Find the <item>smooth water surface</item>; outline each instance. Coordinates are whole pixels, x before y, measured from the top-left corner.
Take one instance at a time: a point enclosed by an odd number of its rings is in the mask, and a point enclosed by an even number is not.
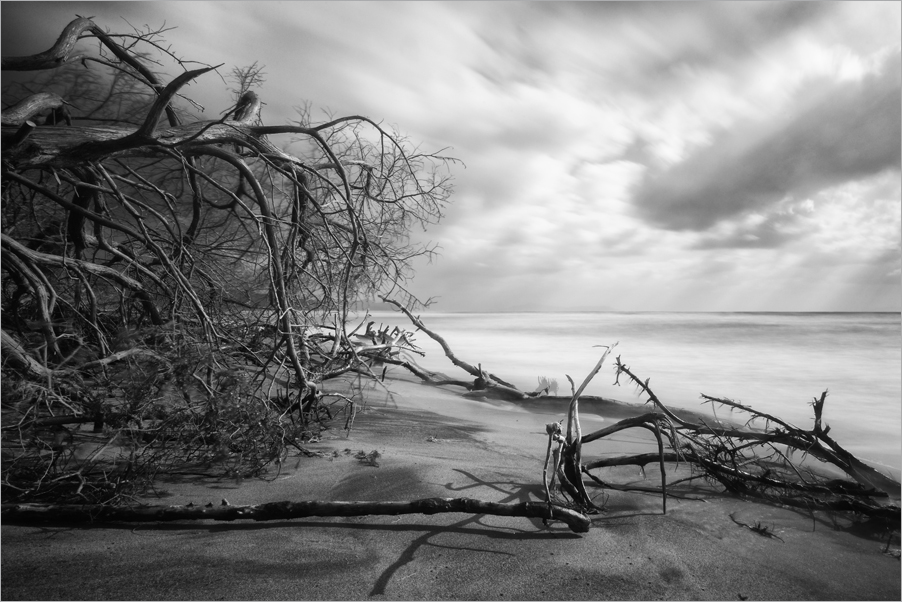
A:
[[[620,343],[585,393],[631,402],[646,401],[622,376],[622,386],[614,386],[613,359],[616,355],[642,379],[650,378],[650,388],[669,407],[702,409],[699,393],[738,401],[807,429],[813,427],[812,399],[829,389],[824,417],[835,440],[860,457],[888,467],[897,479],[902,465],[902,324],[897,313],[421,313],[425,324],[444,338],[459,358],[483,367],[525,390],[536,389],[539,375],[557,380],[562,395],[570,393],[566,373],[579,385],[604,351],[593,346]],[[415,358],[420,365],[463,379],[468,377],[445,358],[439,346],[421,332],[414,339],[428,355]],[[412,329],[405,316],[390,312],[374,312],[371,319]]]

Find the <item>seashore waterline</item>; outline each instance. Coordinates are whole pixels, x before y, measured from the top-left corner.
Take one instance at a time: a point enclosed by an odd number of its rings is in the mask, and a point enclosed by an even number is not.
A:
[[[902,470],[902,318],[899,313],[677,313],[664,312],[460,313],[421,312],[425,324],[444,338],[458,357],[483,366],[526,391],[536,388],[540,376],[557,380],[562,396],[568,393],[567,373],[579,384],[604,351],[594,346],[618,343],[615,352],[584,393],[631,403],[646,401],[630,384],[614,385],[613,357],[619,356],[641,378],[650,378],[651,389],[669,407],[723,415],[724,410],[701,404],[700,393],[732,399],[806,429],[813,425],[812,399],[829,390],[824,416],[834,438],[850,451],[899,481]],[[436,343],[420,332],[414,341],[427,355],[413,357],[421,366],[463,378],[464,374],[450,363]],[[411,330],[411,323],[398,312],[374,311],[369,319]]]

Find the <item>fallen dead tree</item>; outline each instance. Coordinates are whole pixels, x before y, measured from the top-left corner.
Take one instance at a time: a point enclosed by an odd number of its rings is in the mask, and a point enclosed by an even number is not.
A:
[[[555,506],[549,507],[541,502],[501,503],[483,501],[469,498],[426,498],[412,501],[372,502],[368,501],[282,501],[257,505],[233,506],[223,502],[221,506],[206,505],[118,507],[106,505],[72,505],[4,504],[2,510],[4,521],[34,523],[45,522],[97,523],[120,522],[165,522],[195,520],[235,521],[240,520],[268,521],[315,517],[344,517],[378,515],[461,513],[559,520],[567,524],[573,532],[584,533],[590,529],[590,520],[584,515],[571,509]]]
[[[823,425],[822,414],[827,395],[826,391],[813,401],[814,427],[810,430],[801,429],[777,417],[727,399],[701,395],[707,403],[716,404],[750,415],[743,429],[684,420],[663,404],[650,387],[648,380],[640,380],[618,357],[616,361],[617,378],[625,376],[646,395],[656,410],[635,418],[630,418],[581,437],[582,444],[599,440],[623,429],[638,426],[655,429],[659,445],[659,454],[642,454],[595,460],[582,465],[580,470],[601,485],[606,484],[589,471],[604,467],[628,465],[644,466],[657,459],[660,464],[662,482],[661,491],[666,509],[667,496],[665,462],[687,462],[699,476],[713,483],[719,483],[729,492],[805,509],[850,512],[876,518],[900,520],[899,483],[864,463],[842,447],[828,433],[831,427]],[[820,474],[803,462],[808,458],[836,466],[853,480],[831,479]],[[749,428],[755,420],[764,420],[764,430]],[[670,452],[664,454],[661,436],[666,439]],[[800,456],[800,461],[794,461],[792,456]]]
[[[319,438],[337,412],[345,412],[351,427],[356,401],[334,390],[332,381],[351,371],[365,371],[388,347],[405,345],[402,335],[359,346],[344,328],[355,300],[381,292],[412,299],[406,289],[415,257],[432,254],[432,247],[411,241],[410,228],[438,223],[450,198],[453,158],[423,151],[401,133],[365,116],[340,116],[316,123],[306,108],[291,125],[267,125],[262,117],[264,73],[258,63],[218,73],[229,89],[209,112],[185,95],[191,80],[212,78],[217,67],[182,58],[163,37],[171,28],[110,31],[89,18],[72,19],[46,51],[28,56],[2,56],[3,71],[0,306],[2,310],[0,472],[2,502],[121,503],[143,493],[157,476],[197,465],[240,479],[276,468],[299,444]]]

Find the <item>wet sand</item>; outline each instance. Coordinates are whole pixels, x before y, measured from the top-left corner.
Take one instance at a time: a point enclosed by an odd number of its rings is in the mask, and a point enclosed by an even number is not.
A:
[[[593,529],[578,536],[560,522],[546,527],[537,519],[451,514],[302,519],[269,523],[182,522],[155,525],[55,526],[2,525],[2,599],[122,600],[435,599],[509,600],[800,599],[821,600],[900,600],[900,562],[883,552],[887,534],[849,520],[730,498],[697,484],[682,486],[663,516],[660,495],[588,488],[605,511],[593,517]],[[552,403],[529,411],[513,404],[465,399],[445,391],[397,379],[390,383],[394,398],[374,390],[349,436],[337,431],[305,447],[324,456],[292,458],[267,480],[162,482],[150,503],[249,504],[283,500],[407,500],[429,497],[468,497],[500,502],[542,500],[542,468],[546,448],[545,424],[565,417]],[[652,450],[651,435],[636,428],[584,447],[584,458]],[[644,477],[633,467],[599,470],[601,477],[614,482],[657,485],[658,469],[648,466]],[[585,412],[582,421],[584,433],[621,418]],[[781,540],[764,537],[734,522],[731,516],[742,523],[768,525]],[[379,451],[378,468],[359,461],[355,453]]]

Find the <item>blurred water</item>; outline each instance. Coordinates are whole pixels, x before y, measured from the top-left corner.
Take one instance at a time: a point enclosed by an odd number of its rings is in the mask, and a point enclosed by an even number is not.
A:
[[[458,357],[483,367],[523,389],[535,389],[538,375],[556,379],[562,395],[570,392],[565,373],[579,385],[604,351],[592,347],[620,342],[614,353],[641,378],[650,378],[651,389],[669,407],[701,409],[699,393],[733,399],[807,429],[813,425],[812,399],[829,389],[824,416],[834,438],[858,456],[888,467],[897,479],[902,465],[902,323],[897,313],[426,313],[420,315],[428,327],[443,336]],[[633,402],[644,400],[631,385],[614,386],[613,355],[585,393]],[[446,359],[439,346],[421,332],[415,338],[428,356],[416,359],[422,366],[462,378],[466,376]],[[411,329],[404,316],[390,312],[373,312],[373,320]]]

